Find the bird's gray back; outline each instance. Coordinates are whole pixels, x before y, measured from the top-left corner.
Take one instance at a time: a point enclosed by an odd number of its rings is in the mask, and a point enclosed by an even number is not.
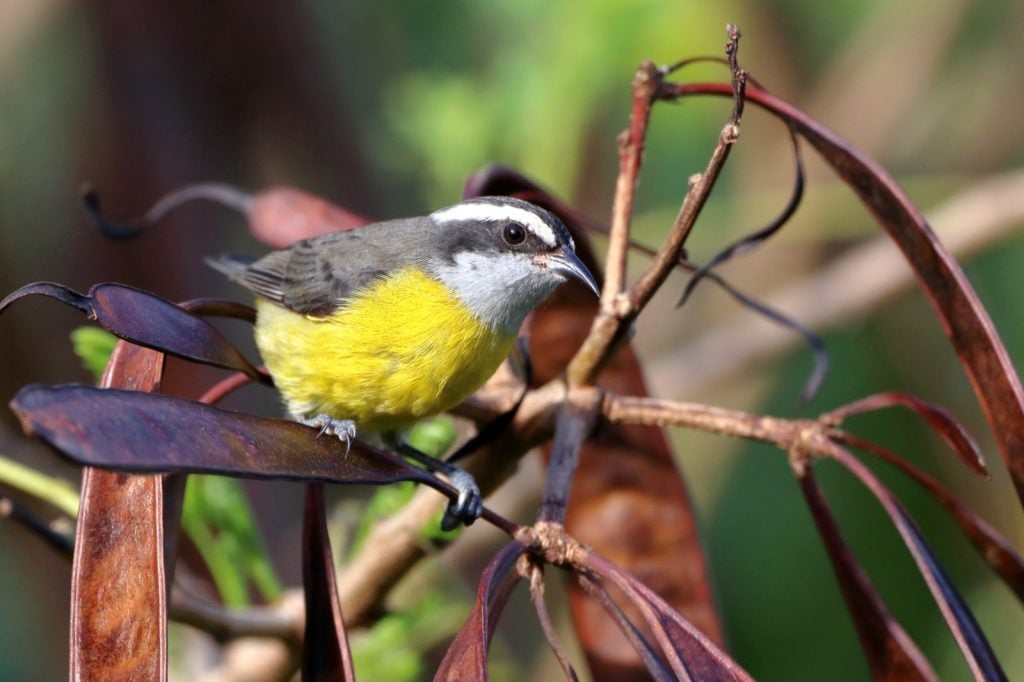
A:
[[[335,311],[342,302],[360,289],[387,275],[410,266],[427,267],[430,262],[444,257],[450,245],[436,224],[428,218],[412,218],[384,222],[353,230],[329,233],[298,242],[250,263],[230,256],[210,261],[212,265],[259,296],[303,314],[325,316]]]

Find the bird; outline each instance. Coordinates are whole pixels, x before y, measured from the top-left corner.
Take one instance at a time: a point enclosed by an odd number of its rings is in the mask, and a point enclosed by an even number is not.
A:
[[[513,197],[487,196],[470,199],[422,216],[385,221],[305,239],[257,259],[228,253],[206,262],[256,296],[255,341],[262,358],[291,418],[349,443],[357,434],[376,434],[433,471],[447,475],[459,497],[448,505],[441,526],[446,529],[473,522],[483,510],[479,489],[471,475],[454,465],[413,450],[402,438],[416,421],[448,411],[474,393],[494,372],[508,354],[528,313],[564,282],[574,278],[599,296],[597,281],[577,255],[570,233],[555,213]]]

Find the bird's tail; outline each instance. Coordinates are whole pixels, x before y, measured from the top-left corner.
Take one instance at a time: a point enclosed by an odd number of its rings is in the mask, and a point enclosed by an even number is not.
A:
[[[203,258],[207,265],[220,272],[232,280],[238,281],[255,259],[239,254],[222,254],[215,257],[209,257]]]

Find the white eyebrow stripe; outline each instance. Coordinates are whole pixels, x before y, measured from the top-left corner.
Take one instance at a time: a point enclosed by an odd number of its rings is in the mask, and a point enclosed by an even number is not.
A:
[[[511,220],[521,223],[546,244],[552,247],[557,246],[556,236],[552,228],[537,215],[525,209],[508,205],[500,205],[484,203],[463,203],[431,213],[431,218],[440,223],[453,222],[461,222],[473,220],[488,222]]]

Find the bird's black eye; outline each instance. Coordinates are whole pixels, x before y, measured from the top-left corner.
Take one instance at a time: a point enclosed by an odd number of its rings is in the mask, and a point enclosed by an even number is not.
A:
[[[526,238],[526,230],[522,225],[513,222],[506,225],[503,231],[503,240],[510,245],[517,245],[522,243]]]

